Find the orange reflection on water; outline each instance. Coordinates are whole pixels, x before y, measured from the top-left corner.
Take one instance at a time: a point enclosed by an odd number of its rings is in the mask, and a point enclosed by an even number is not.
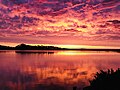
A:
[[[36,82],[36,83],[47,84],[58,84],[62,85],[66,84],[71,85],[69,84],[73,85],[75,84],[79,86],[79,84],[81,84],[88,85],[88,81],[86,80],[92,79],[92,77],[93,73],[97,71],[97,68],[96,70],[95,65],[91,64],[90,65],[86,64],[84,64],[81,66],[82,65],[72,64],[70,65],[62,63],[58,63],[52,64],[54,63],[49,63],[49,66],[45,67],[41,67],[42,68],[36,67],[30,67],[32,66],[26,67],[28,66],[24,65],[23,72],[26,73],[31,74],[35,74]],[[40,62],[39,65],[40,66]],[[90,67],[90,71],[89,69]]]
[[[81,51],[77,52],[79,51],[60,51],[62,52],[57,52],[58,55],[84,55],[93,54],[91,53]]]
[[[59,89],[62,90],[73,90],[73,86],[76,86],[82,90],[82,88],[88,85],[90,79],[94,78],[93,75],[98,71],[102,69],[103,70],[110,68],[116,69],[117,68],[120,66],[119,57],[120,59],[120,53],[112,52],[97,52],[77,51],[54,51],[54,53],[50,54],[46,53],[42,54],[44,53],[15,53],[15,51],[2,51],[0,54],[0,78],[0,90],[4,90],[5,86],[6,87],[12,88],[9,90],[57,90],[55,89],[47,89],[50,88],[54,88],[54,85],[59,86],[57,87],[61,86],[65,88],[66,89]]]

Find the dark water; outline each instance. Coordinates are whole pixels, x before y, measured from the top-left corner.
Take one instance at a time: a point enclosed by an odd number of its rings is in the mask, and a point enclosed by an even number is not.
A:
[[[94,74],[98,71],[102,69],[102,70],[106,70],[111,68],[116,69],[120,67],[120,53],[114,52],[102,52],[96,51],[98,52],[77,51],[30,51],[26,53],[17,53],[14,51],[0,51],[0,90],[73,90],[74,85],[75,86],[79,89],[76,90],[82,90],[82,88],[88,85],[89,85],[89,80],[93,78]]]

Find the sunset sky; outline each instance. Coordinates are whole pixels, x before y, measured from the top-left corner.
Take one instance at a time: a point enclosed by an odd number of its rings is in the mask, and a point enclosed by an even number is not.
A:
[[[37,45],[37,44],[58,45],[66,46],[67,48],[67,45],[74,45],[73,47],[81,45],[90,46],[100,46],[120,48],[120,0],[0,0],[0,44],[5,45],[13,46],[21,43],[32,44]]]

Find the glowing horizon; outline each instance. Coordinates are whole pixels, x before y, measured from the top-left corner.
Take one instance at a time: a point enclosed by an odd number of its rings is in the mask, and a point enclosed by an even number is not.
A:
[[[42,46],[40,45],[47,46],[54,46],[62,48],[76,49],[80,49],[85,48],[88,49],[86,48],[91,49],[120,49],[120,46],[99,46],[93,45],[95,46],[91,45],[69,45],[55,44],[29,44],[25,43],[23,44],[30,45],[35,46],[39,45]],[[20,44],[21,44],[23,43],[1,43],[0,45],[9,46],[14,47]]]

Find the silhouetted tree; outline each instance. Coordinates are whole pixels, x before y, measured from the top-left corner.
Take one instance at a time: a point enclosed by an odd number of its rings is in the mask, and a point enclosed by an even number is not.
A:
[[[83,90],[120,90],[120,69],[119,69],[115,71],[113,69],[109,70],[108,68],[108,71],[104,71],[102,70],[99,72],[97,72],[94,79],[90,81],[90,86],[84,88]]]

